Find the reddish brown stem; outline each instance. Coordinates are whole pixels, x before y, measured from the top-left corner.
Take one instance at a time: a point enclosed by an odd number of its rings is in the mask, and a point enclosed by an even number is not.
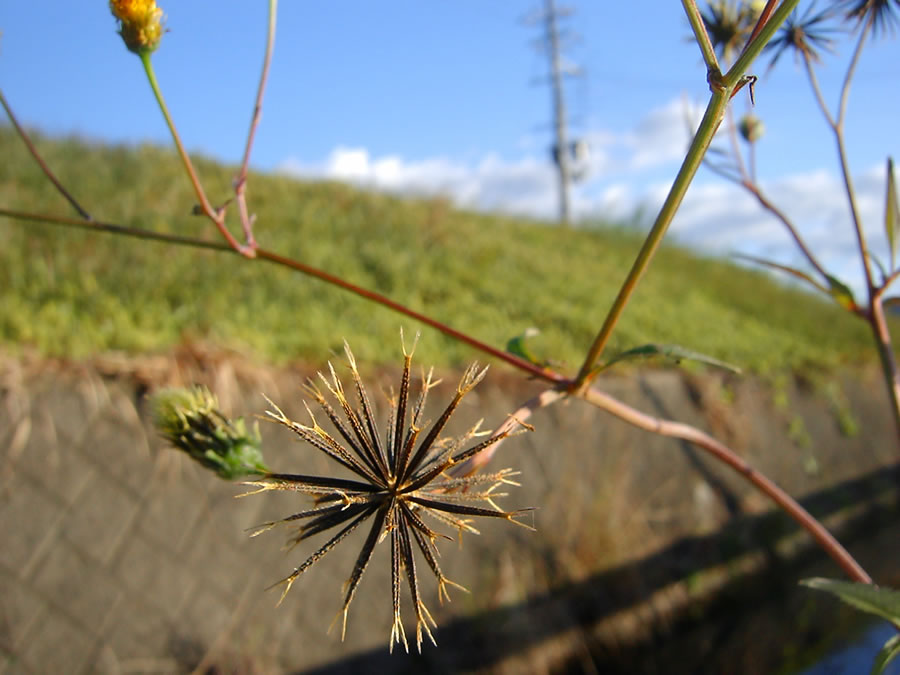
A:
[[[769,0],[762,11],[752,32],[745,45],[745,50],[756,38],[768,22],[779,0]]]
[[[827,273],[807,246],[796,228],[786,214],[782,211],[763,194],[758,185],[750,180],[743,180],[740,184],[755,197],[762,207],[767,210],[780,220],[785,227],[799,249],[813,268],[821,275],[822,279],[827,279]]]
[[[226,206],[214,208],[208,198],[178,132],[161,90],[152,65],[151,54],[147,52],[138,54],[155,97],[168,127],[177,151],[184,166],[199,202],[200,209],[215,225],[228,243],[235,251],[248,258],[255,258],[254,247],[247,244],[242,246],[228,230],[225,220]]]
[[[581,394],[586,401],[635,426],[660,435],[685,440],[706,451],[738,473],[771,499],[813,537],[825,552],[829,554],[851,579],[864,583],[872,583],[871,577],[822,524],[780,487],[745,461],[729,448],[700,430],[685,424],[655,418],[639,411],[594,388],[589,388]]]
[[[897,438],[900,439],[900,370],[892,347],[892,343],[880,293],[876,292],[871,298],[868,318],[879,355],[891,405],[896,428],[898,433]]]
[[[262,110],[262,105],[269,73],[274,44],[276,22],[277,2],[270,1],[267,39],[263,65],[241,166],[239,172],[234,181],[234,187],[240,218],[245,236],[247,246],[253,249],[257,246],[253,233],[253,218],[249,213],[246,202],[246,185],[249,162]]]
[[[392,300],[385,296],[358,286],[317,268],[263,249],[256,249],[256,257],[294,270],[336,286],[432,327],[453,338],[527,373],[535,378],[556,384],[570,382],[566,377],[548,368],[544,368],[479,340]],[[0,208],[0,215],[15,219],[64,225],[131,236],[139,238],[240,254],[237,250],[226,244],[176,235],[166,234],[143,229],[95,221],[88,221],[46,214],[35,214]]]
[[[363,288],[328,273],[295,260],[284,257],[264,249],[256,249],[257,257],[284,266],[334,285],[430,326],[449,336],[491,356],[507,363],[539,379],[555,383],[568,383],[567,378],[549,369],[538,366],[524,359],[480,341],[437,320],[402,305],[380,294]]]
[[[18,121],[1,90],[0,91],[0,102],[16,131],[35,161],[46,176],[51,182],[57,190],[84,219],[91,220],[91,216],[66,189],[56,177],[39,153],[27,133]]]

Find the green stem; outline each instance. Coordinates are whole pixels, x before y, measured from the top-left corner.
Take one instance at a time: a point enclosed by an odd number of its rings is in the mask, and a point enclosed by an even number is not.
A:
[[[152,64],[150,53],[144,52],[139,55],[150,85],[170,132],[204,214],[213,221],[231,247],[247,257],[254,257],[252,248],[242,246],[234,238],[226,227],[221,213],[212,207],[205,193],[190,159],[183,145],[161,91]]]
[[[685,194],[704,157],[723,118],[731,97],[745,84],[744,73],[800,0],[785,0],[747,45],[738,59],[725,76],[721,76],[717,67],[709,69],[708,76],[712,95],[703,118],[666,199],[647,237],[600,330],[588,352],[573,385],[575,390],[583,389],[637,285],[649,265],[682,201]],[[702,37],[706,32],[695,3],[690,0],[683,0],[683,4],[708,64],[716,62],[710,59]]]
[[[720,69],[715,51],[708,34],[702,15],[697,6],[695,0],[681,0],[693,32],[708,70],[712,72],[720,73]]]
[[[575,382],[576,389],[582,387],[590,376],[596,362],[606,345],[614,328],[659,246],[693,178],[697,171],[723,117],[731,94],[729,89],[714,89],[710,102],[674,182],[648,235],[600,330],[586,356]]]

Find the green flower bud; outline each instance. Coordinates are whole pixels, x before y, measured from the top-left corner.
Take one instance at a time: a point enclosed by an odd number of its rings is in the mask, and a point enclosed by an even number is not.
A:
[[[749,143],[754,143],[761,139],[765,132],[765,128],[761,119],[751,114],[747,114],[742,117],[738,126],[739,131],[744,140]]]
[[[229,420],[219,411],[217,398],[206,387],[195,387],[191,389],[166,389],[159,392],[152,399],[154,424],[163,437],[206,468],[216,472],[223,479],[230,480],[253,475],[266,475],[269,471],[265,465],[260,447],[261,441],[257,423],[249,433],[243,419]]]

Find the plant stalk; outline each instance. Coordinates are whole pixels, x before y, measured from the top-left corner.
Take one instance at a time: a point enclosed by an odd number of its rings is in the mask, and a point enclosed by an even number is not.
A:
[[[590,377],[597,361],[607,344],[616,325],[659,246],[699,167],[725,114],[730,99],[745,84],[744,73],[800,0],[784,0],[768,21],[759,29],[726,75],[722,76],[717,67],[708,69],[708,78],[712,95],[700,124],[668,195],[635,261],[586,356],[573,385],[575,391],[583,389]],[[683,5],[707,63],[717,63],[704,45],[709,39],[694,0],[683,0]]]
[[[223,215],[221,211],[213,208],[206,195],[186,150],[183,145],[167,106],[158,83],[152,64],[150,53],[141,53],[139,56],[156,100],[165,120],[204,214],[212,220],[226,240],[231,248],[248,258],[254,257],[253,248],[238,243],[225,226]]]
[[[716,459],[730,467],[772,500],[814,538],[820,546],[844,571],[852,580],[871,585],[872,579],[853,557],[815,517],[780,487],[763,474],[758,471],[729,448],[703,432],[686,424],[655,418],[630,407],[605,393],[593,388],[588,388],[581,393],[582,398],[596,406],[635,426],[660,435],[685,440],[708,452]]]
[[[692,179],[696,173],[723,117],[730,98],[730,91],[714,89],[706,111],[679,171],[662,207],[593,343],[588,351],[574,384],[576,390],[583,387],[591,375],[597,360],[602,353],[617,323],[643,275],[646,271],[683,199]]]
[[[253,218],[249,213],[246,201],[246,184],[250,158],[255,138],[256,131],[261,117],[262,107],[273,52],[277,20],[277,0],[269,0],[267,36],[264,59],[252,116],[240,170],[234,181],[234,188],[241,221],[247,246],[256,249],[256,242],[252,230]]]

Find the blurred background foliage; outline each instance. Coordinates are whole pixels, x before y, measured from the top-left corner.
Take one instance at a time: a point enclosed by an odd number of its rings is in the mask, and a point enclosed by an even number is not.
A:
[[[499,347],[532,325],[542,332],[529,342],[535,352],[575,370],[639,248],[646,225],[596,221],[568,231],[535,221],[461,211],[442,198],[401,198],[326,182],[305,182],[284,176],[253,174],[247,188],[251,210],[257,214],[256,235],[264,248],[292,257],[380,293]],[[48,225],[7,221],[0,228],[0,286],[4,287],[0,337],[10,348],[31,344],[44,354],[80,358],[103,351],[159,352],[183,342],[208,342],[276,364],[302,360],[321,361],[327,351],[339,352],[346,337],[364,364],[395,362],[400,325],[412,330],[412,321],[310,277],[230,255]],[[649,342],[676,343],[762,374],[789,367],[818,369],[873,359],[866,326],[841,313],[837,306],[778,283],[765,274],[668,245],[657,258],[615,334],[613,347],[620,350]],[[174,153],[154,146],[106,146],[75,138],[55,139],[35,133],[36,144],[58,176],[97,220],[212,239],[219,237],[205,219],[191,215],[194,198]],[[70,208],[41,173],[9,126],[0,128],[0,202],[10,209],[70,215]],[[418,358],[437,365],[456,366],[473,359],[471,349],[435,333],[421,342]],[[227,198],[235,169],[197,158],[198,170],[212,200]]]

